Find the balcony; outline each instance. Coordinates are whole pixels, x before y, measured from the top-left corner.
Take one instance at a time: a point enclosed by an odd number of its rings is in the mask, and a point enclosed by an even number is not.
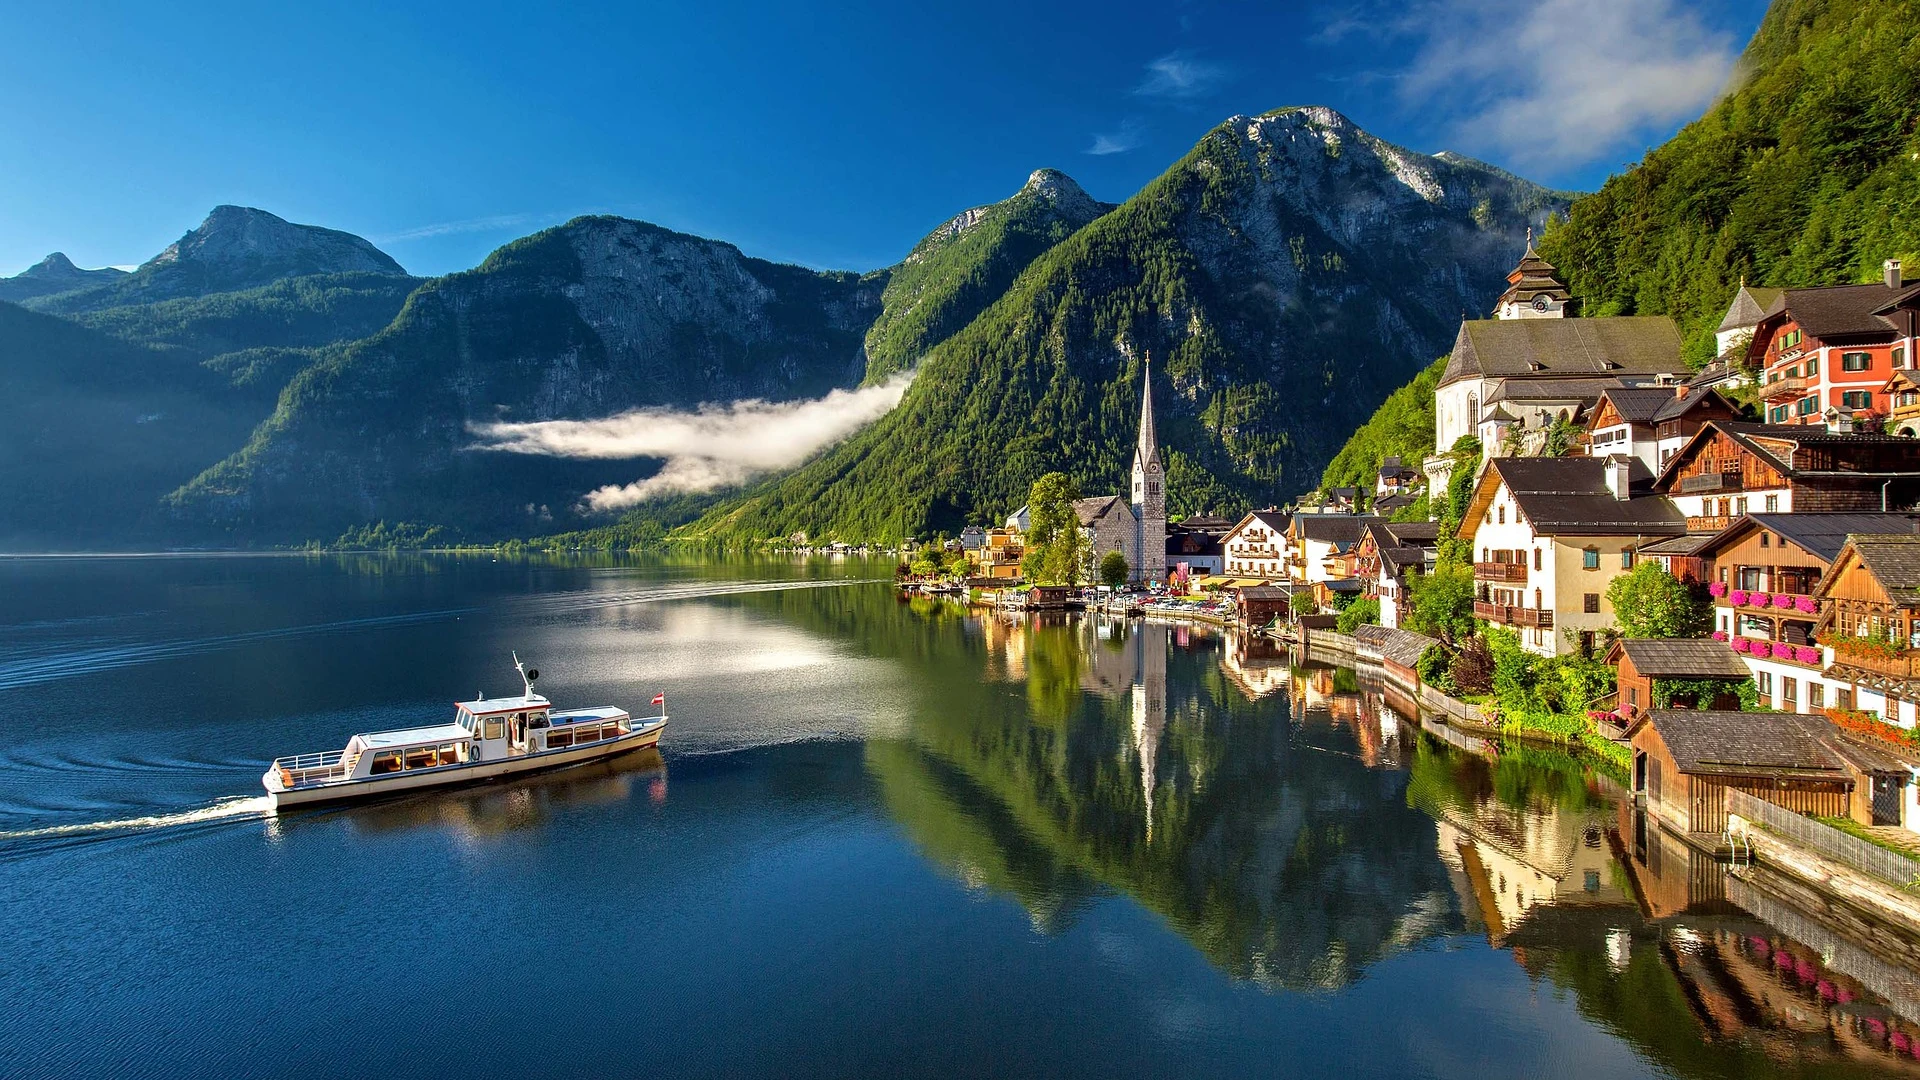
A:
[[[1717,532],[1724,531],[1731,522],[1731,518],[1727,516],[1688,516],[1686,520],[1686,527],[1688,532]]]
[[[1498,604],[1488,601],[1478,601],[1474,601],[1474,616],[1482,620],[1515,627],[1549,629],[1553,627],[1553,611]]]
[[[1803,376],[1795,376],[1782,378],[1769,383],[1763,388],[1763,397],[1769,401],[1776,401],[1804,397],[1813,386],[1813,380]]]
[[[1743,475],[1737,470],[1717,473],[1705,473],[1684,477],[1679,481],[1678,488],[1680,494],[1695,494],[1725,492],[1735,492],[1743,490]]]
[[[1763,590],[1744,590],[1735,588],[1726,591],[1723,599],[1729,606],[1745,611],[1779,615],[1801,619],[1810,619],[1817,615],[1819,610],[1817,601],[1811,594],[1792,592],[1771,592]],[[1716,584],[1715,589],[1724,587]]]
[[[1773,642],[1736,636],[1729,641],[1733,651],[1742,656],[1754,659],[1790,663],[1816,670],[1824,666],[1822,649],[1815,645],[1795,645],[1789,642]]]
[[[1515,562],[1475,562],[1474,567],[1475,580],[1499,583],[1524,583],[1527,579],[1527,567],[1525,563]]]
[[[1888,677],[1902,679],[1920,678],[1920,650],[1907,649],[1891,654],[1864,650],[1848,651],[1845,646],[1834,647],[1834,665],[1846,666]]]

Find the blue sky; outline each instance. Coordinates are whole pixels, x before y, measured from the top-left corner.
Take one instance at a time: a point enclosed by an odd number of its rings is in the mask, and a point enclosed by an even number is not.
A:
[[[726,0],[572,10],[509,4],[159,4],[21,3],[0,4],[0,275],[14,273],[58,248],[84,266],[137,263],[161,250],[221,202],[239,203],[370,237],[417,274],[464,270],[501,243],[584,212],[618,213],[733,242],[752,255],[819,266],[867,270],[897,261],[923,233],[961,209],[1010,195],[1036,167],[1062,168],[1097,197],[1118,202],[1154,178],[1222,118],[1294,104],[1329,104],[1374,134],[1417,150],[1467,152],[1551,185],[1588,190],[1700,112],[1724,83],[1765,10],[1764,0],[1367,0],[1344,4],[767,4]]]

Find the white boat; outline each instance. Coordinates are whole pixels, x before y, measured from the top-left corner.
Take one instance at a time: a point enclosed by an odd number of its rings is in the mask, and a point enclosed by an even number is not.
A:
[[[667,723],[664,694],[653,699],[661,714],[637,719],[613,705],[558,711],[531,687],[539,672],[525,668],[515,655],[515,666],[524,682],[522,696],[456,702],[453,722],[430,726],[355,734],[341,750],[280,757],[261,778],[275,809],[360,798],[458,784],[580,764],[656,745]]]

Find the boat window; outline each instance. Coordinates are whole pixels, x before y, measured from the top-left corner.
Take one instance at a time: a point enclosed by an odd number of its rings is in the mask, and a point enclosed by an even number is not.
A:
[[[499,717],[486,717],[484,723],[484,739],[499,739],[504,737],[505,733],[504,720]]]
[[[538,728],[547,726],[548,718],[546,713],[544,711],[531,714],[531,727]]]
[[[438,747],[413,747],[407,751],[405,759],[405,767],[410,770],[434,767],[438,764]]]
[[[402,767],[402,756],[400,750],[379,751],[374,754],[370,772],[375,775],[400,771]]]

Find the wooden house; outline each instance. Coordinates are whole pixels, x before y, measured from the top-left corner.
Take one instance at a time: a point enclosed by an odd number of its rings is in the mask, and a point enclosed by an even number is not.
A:
[[[1835,433],[1819,427],[1714,421],[1706,423],[1668,462],[1655,481],[1652,490],[1672,498],[1686,516],[1688,532],[1718,532],[1745,514],[1905,510],[1920,501],[1920,440],[1892,436]]]
[[[1431,570],[1437,561],[1438,524],[1433,522],[1403,522],[1374,521],[1368,525],[1353,553],[1355,576],[1365,583],[1365,594],[1379,601],[1381,626],[1400,627],[1408,610],[1407,576],[1409,572],[1423,573]]]
[[[1739,420],[1738,410],[1714,389],[1678,384],[1672,386],[1624,387],[1605,389],[1587,419],[1590,455],[1624,454],[1638,459],[1654,474],[1709,420]]]
[[[1617,639],[1606,654],[1606,662],[1617,669],[1617,703],[1622,716],[1630,718],[1653,708],[1689,708],[1733,710],[1740,708],[1739,685],[1752,679],[1747,667],[1724,642],[1708,639]],[[1714,687],[1703,693],[1702,686]]]
[[[1824,744],[1832,728],[1824,718],[1786,713],[1656,709],[1640,714],[1627,729],[1633,752],[1632,785],[1635,796],[1644,798],[1649,813],[1681,832],[1720,833],[1727,825],[1727,789],[1739,790],[1797,812],[1821,816],[1848,815],[1854,782],[1844,761]]]
[[[1910,729],[1916,725],[1915,702],[1920,699],[1920,535],[1898,534],[1852,534],[1813,592],[1822,614],[1817,627],[1821,642],[1831,650],[1832,664],[1825,673],[1826,680],[1846,688],[1846,698],[1835,704],[1877,714],[1886,722]]]
[[[1235,589],[1238,622],[1245,628],[1264,627],[1277,619],[1283,621],[1289,618],[1292,591],[1289,587],[1273,586],[1248,586]]]
[[[1887,261],[1883,282],[1784,290],[1757,325],[1747,349],[1747,367],[1761,372],[1761,395],[1767,406],[1766,420],[1775,424],[1879,423],[1890,411],[1884,388],[1895,371],[1912,369],[1920,326],[1920,286],[1903,280],[1899,260]]]

